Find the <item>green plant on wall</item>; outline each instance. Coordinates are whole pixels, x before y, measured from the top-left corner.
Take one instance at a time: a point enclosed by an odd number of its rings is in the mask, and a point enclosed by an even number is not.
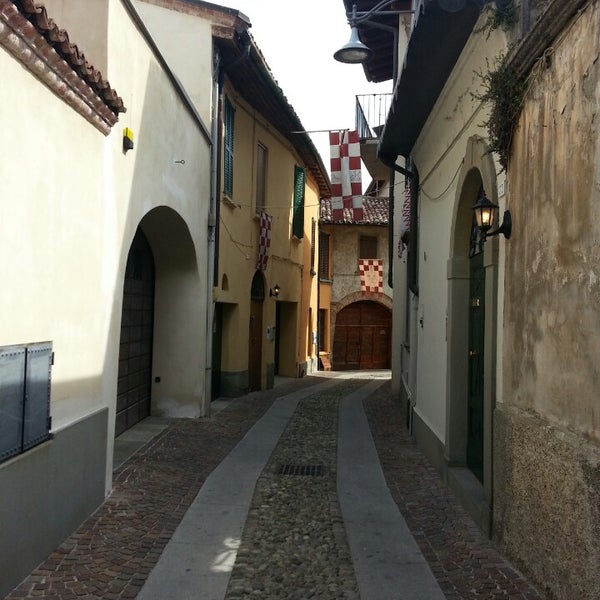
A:
[[[488,120],[484,124],[488,132],[490,151],[498,154],[501,165],[506,169],[508,164],[513,133],[518,122],[527,85],[525,77],[518,77],[514,70],[508,63],[505,57],[499,57],[491,68],[488,62],[488,71],[476,73],[481,77],[483,92],[474,95],[477,99],[490,104],[490,112]]]
[[[492,7],[490,16],[486,25],[491,31],[499,28],[509,29],[517,23],[518,19],[518,9],[517,0],[496,0],[494,8]]]

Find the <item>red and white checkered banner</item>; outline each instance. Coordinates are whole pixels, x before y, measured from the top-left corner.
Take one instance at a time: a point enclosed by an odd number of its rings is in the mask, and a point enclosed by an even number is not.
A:
[[[359,259],[359,267],[361,286],[361,292],[364,294],[379,295],[383,295],[383,259]]]
[[[258,249],[258,260],[256,268],[265,272],[268,259],[271,238],[272,216],[267,214],[264,210],[262,210],[260,216],[259,248]]]
[[[344,221],[345,212],[349,221],[363,220],[362,174],[361,165],[360,143],[357,131],[342,130],[344,131],[330,131],[329,135],[330,139],[331,163],[332,221]]]
[[[406,245],[407,235],[410,230],[411,197],[411,190],[410,181],[407,177],[405,181],[404,199],[399,228],[398,255],[401,258],[403,254],[404,246]]]

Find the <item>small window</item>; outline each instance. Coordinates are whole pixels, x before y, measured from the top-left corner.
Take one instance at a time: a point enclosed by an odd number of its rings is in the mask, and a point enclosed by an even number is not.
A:
[[[328,281],[331,279],[330,272],[330,235],[327,233],[319,232],[319,279]]]
[[[378,242],[377,237],[369,236],[360,236],[359,241],[359,259],[378,259]]]
[[[301,240],[304,236],[304,204],[305,190],[306,172],[304,168],[296,166],[294,174],[294,185],[293,208],[292,235]]]
[[[226,196],[233,199],[233,176],[234,154],[234,118],[235,110],[230,102],[226,97],[224,107],[224,146],[223,191]]]
[[[256,167],[256,212],[258,213],[266,206],[266,192],[267,170],[267,160],[268,152],[266,147],[260,143],[257,144]]]

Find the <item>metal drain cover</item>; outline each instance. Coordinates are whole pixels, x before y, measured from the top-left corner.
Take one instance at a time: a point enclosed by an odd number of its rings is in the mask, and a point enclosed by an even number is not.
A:
[[[317,465],[284,464],[279,466],[277,473],[279,475],[302,476],[311,476],[316,477],[324,475],[324,466],[319,464]]]

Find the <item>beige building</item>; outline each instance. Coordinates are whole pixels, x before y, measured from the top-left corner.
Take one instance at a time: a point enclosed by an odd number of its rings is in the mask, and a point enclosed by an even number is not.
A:
[[[599,560],[600,437],[598,433],[596,275],[596,205],[600,195],[597,121],[600,8],[597,0],[522,2],[450,2],[443,0],[405,1],[395,7],[416,12],[395,17],[397,30],[364,66],[367,79],[396,77],[393,102],[378,147],[378,158],[392,168],[397,181],[407,178],[412,192],[408,253],[394,264],[394,322],[393,383],[414,436],[479,525],[550,598],[596,598],[600,595]],[[486,240],[474,222],[473,206],[485,197],[500,207],[492,229],[512,218],[514,225],[510,240],[490,229]],[[365,25],[359,28],[362,41],[368,46],[378,31]],[[357,11],[374,8],[374,0],[358,2]],[[395,202],[397,224],[403,202]]]
[[[0,400],[2,404],[0,426],[0,515],[0,596],[13,587],[101,503],[111,488],[114,436],[149,413],[176,416],[198,416],[206,410],[204,383],[207,293],[207,235],[211,185],[209,123],[199,115],[154,45],[130,3],[119,0],[67,1],[50,0],[44,3],[0,1],[0,132],[0,178],[3,190],[0,241],[4,257],[0,271],[5,290],[0,299]],[[124,128],[134,145],[125,149]]]

